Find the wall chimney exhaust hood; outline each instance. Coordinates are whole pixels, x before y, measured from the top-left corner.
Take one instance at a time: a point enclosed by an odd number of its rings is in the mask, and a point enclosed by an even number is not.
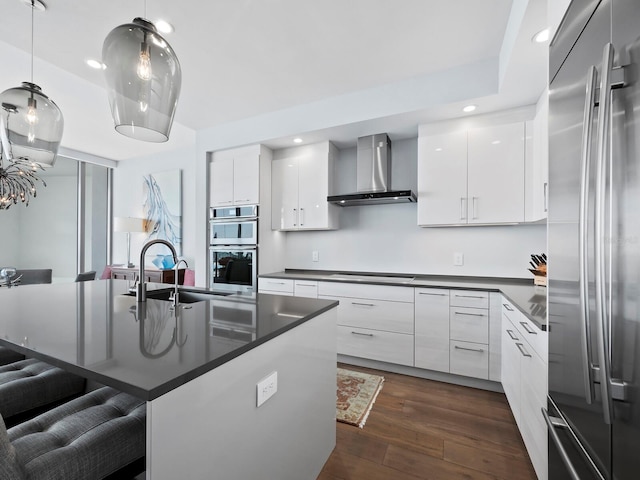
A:
[[[410,190],[389,190],[391,183],[391,142],[385,133],[358,138],[357,147],[356,182],[356,193],[335,195],[327,197],[328,202],[340,206],[354,206],[374,204],[399,203],[417,203],[416,195]]]

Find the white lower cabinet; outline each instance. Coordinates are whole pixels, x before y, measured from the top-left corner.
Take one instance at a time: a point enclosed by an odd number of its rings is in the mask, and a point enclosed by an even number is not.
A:
[[[449,321],[449,289],[415,288],[415,367],[448,373],[450,369],[449,354]]]
[[[267,278],[258,278],[258,292],[261,293],[274,294],[278,295],[293,296],[294,294],[294,280],[289,279]]]
[[[342,325],[338,325],[338,332],[337,347],[338,353],[358,357],[398,364],[412,366],[414,361],[413,354],[413,335],[386,331],[360,328]]]
[[[546,332],[532,330],[537,327],[523,328],[530,323],[528,319],[504,299],[502,314],[502,385],[532,463],[539,479],[546,480],[548,476],[547,443],[547,430],[540,410],[546,406],[547,388],[547,351],[545,347],[547,336]],[[527,337],[532,337],[536,340],[531,343]]]
[[[461,341],[450,340],[450,373],[478,378],[488,379],[488,370],[489,356],[488,345]]]
[[[335,300],[339,301],[338,314],[338,336],[337,351],[341,354],[398,364],[414,366],[414,295],[413,288],[405,287],[324,282],[318,282],[318,298]]]
[[[318,292],[318,281],[302,280],[294,280],[294,296],[312,298],[317,298]]]
[[[484,379],[489,379],[489,292],[452,290],[450,294],[450,373]]]

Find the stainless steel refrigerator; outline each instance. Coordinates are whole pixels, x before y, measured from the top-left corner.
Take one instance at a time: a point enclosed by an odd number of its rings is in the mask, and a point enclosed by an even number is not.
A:
[[[548,409],[542,412],[549,428],[549,476],[551,480],[570,479],[607,479],[628,480],[640,478],[640,86],[640,0],[574,0],[550,46],[549,145],[548,289],[549,313],[549,390]]]

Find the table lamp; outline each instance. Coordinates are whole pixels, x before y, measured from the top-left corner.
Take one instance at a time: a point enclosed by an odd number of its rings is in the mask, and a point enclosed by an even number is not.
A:
[[[130,239],[131,233],[140,232],[144,232],[145,230],[144,226],[145,220],[141,218],[127,217],[116,217],[114,220],[114,232],[127,232],[127,268],[133,268],[134,266],[130,260]]]

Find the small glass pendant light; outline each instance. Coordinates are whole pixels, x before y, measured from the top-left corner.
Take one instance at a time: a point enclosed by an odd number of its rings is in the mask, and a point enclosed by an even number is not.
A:
[[[62,137],[64,125],[62,113],[56,104],[44,94],[39,86],[33,83],[33,18],[34,10],[45,11],[45,6],[40,0],[22,0],[25,4],[31,8],[31,34],[32,38],[31,67],[31,82],[23,82],[21,86],[8,89],[0,94],[0,148],[1,158],[8,161],[26,161],[43,166],[53,166]]]
[[[8,89],[0,94],[0,137],[2,141],[2,155],[4,159],[11,161],[22,159],[45,166],[53,166],[62,137],[64,124],[62,113],[55,103],[44,94],[38,85],[28,82],[23,82],[21,86]]]
[[[181,87],[181,67],[173,49],[158,32],[153,23],[141,18],[135,18],[132,23],[120,25],[109,33],[103,44],[102,61],[106,67],[104,71],[109,92],[109,100],[116,131],[128,137],[150,142],[164,142],[168,140]]]

